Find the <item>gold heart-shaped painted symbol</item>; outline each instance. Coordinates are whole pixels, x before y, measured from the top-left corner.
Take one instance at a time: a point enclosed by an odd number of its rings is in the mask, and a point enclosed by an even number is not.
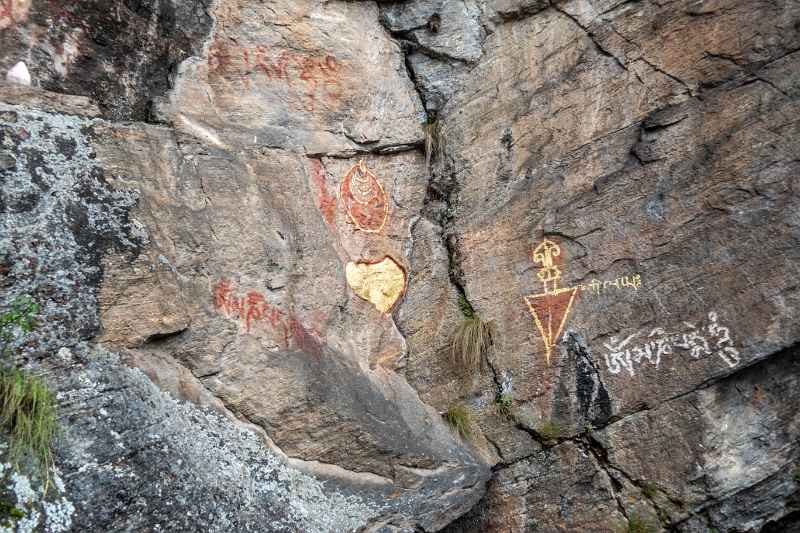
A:
[[[346,266],[346,277],[348,284],[357,296],[373,304],[381,313],[388,314],[403,294],[406,287],[406,272],[393,259],[387,256],[379,262],[348,262]]]

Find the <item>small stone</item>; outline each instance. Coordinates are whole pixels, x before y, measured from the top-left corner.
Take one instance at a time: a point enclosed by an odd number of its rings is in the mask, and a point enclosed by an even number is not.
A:
[[[16,159],[12,154],[5,151],[1,151],[0,154],[0,170],[8,171],[16,168]]]
[[[29,86],[31,85],[31,76],[24,62],[20,61],[11,68],[6,75],[6,82],[22,85]]]
[[[67,347],[63,347],[58,350],[57,354],[58,358],[64,362],[71,362],[73,357],[71,350]]]

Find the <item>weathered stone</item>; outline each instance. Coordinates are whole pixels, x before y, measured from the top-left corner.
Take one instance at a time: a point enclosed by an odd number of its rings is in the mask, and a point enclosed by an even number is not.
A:
[[[97,301],[103,323],[102,341],[109,346],[119,346],[135,347],[184,330],[190,325],[174,268],[164,255],[149,253],[140,255],[133,261],[117,256],[106,258],[102,268],[106,275]]]
[[[682,530],[682,521],[699,512],[707,521],[707,526],[723,530],[743,529],[758,530],[767,522],[796,511],[798,505],[789,498],[798,485],[793,473],[799,450],[796,432],[800,426],[800,418],[795,408],[800,366],[795,347],[712,385],[692,392],[653,409],[632,415],[592,435],[606,450],[609,464],[624,473],[640,487],[650,487],[648,492],[665,495],[658,504]],[[669,427],[660,427],[664,420],[669,420]]]
[[[547,8],[550,4],[549,0],[496,0],[494,7],[498,16],[502,19],[508,20],[533,15]]]
[[[266,519],[272,531],[294,531],[301,529],[320,531],[351,530],[382,513],[382,503],[369,502],[347,490],[332,489],[336,482],[305,473],[293,467],[278,453],[269,450],[256,434],[216,415],[175,401],[157,390],[140,371],[123,368],[111,354],[89,353],[87,363],[72,368],[70,377],[63,376],[63,369],[57,369],[52,380],[56,385],[61,403],[61,415],[70,424],[58,443],[59,461],[65,471],[67,489],[77,510],[73,517],[73,530],[148,529],[227,531],[260,531]]]
[[[2,195],[0,199],[3,215],[0,219],[0,250],[8,301],[23,293],[42,303],[44,318],[38,324],[36,342],[23,345],[25,354],[31,356],[42,350],[53,351],[82,339],[90,339],[99,333],[101,327],[96,298],[98,285],[103,276],[103,258],[112,248],[118,256],[134,262],[138,257],[147,238],[146,231],[129,216],[130,208],[138,201],[135,191],[112,188],[97,161],[89,137],[95,124],[93,120],[65,114],[53,114],[31,109],[3,105],[4,116],[0,131],[3,148],[13,154],[16,162],[14,169],[3,173]],[[9,92],[17,103],[30,93],[30,89],[20,90],[16,86],[1,87],[3,97]],[[73,99],[67,107],[69,113],[78,111],[85,100]],[[49,105],[58,105],[54,98]]]
[[[94,97],[107,117],[115,119],[151,120],[154,99],[164,95],[169,88],[171,73],[182,60],[201,52],[203,41],[211,32],[212,20],[204,1],[161,2],[154,0],[132,2],[99,0],[55,1],[6,0],[0,10],[0,70],[7,70],[18,61],[25,60],[37,85],[52,91]]]
[[[4,85],[2,91],[4,104],[23,105],[43,111],[61,113],[69,115],[80,115],[86,117],[99,117],[101,113],[96,104],[90,98],[46,92],[33,88],[16,85]],[[4,116],[4,121],[13,122],[8,116]]]
[[[410,39],[427,52],[434,55],[460,61],[473,62],[480,58],[482,50],[483,31],[481,27],[479,18],[481,13],[476,3],[471,1],[455,2],[442,1],[435,11],[422,22],[411,27],[390,25],[392,31],[407,31]],[[394,4],[404,9],[413,8],[413,4]]]
[[[796,102],[790,98],[797,79],[784,65],[796,46],[794,28],[768,39],[771,46],[759,51],[756,34],[782,31],[762,29],[760,17],[745,20],[740,39],[724,37],[739,32],[735,20],[752,6],[710,9],[699,17],[670,5],[670,15],[639,3],[564,2],[534,16],[498,25],[485,44],[485,54],[471,76],[440,113],[457,180],[450,203],[454,215],[449,226],[466,294],[481,315],[494,319],[499,329],[493,368],[507,373],[514,385],[518,423],[537,435],[549,424],[559,427],[562,437],[605,426],[627,439],[620,449],[638,456],[640,443],[650,442],[672,456],[682,438],[687,442],[687,457],[694,458],[698,430],[670,409],[651,411],[650,425],[634,431],[624,425],[631,413],[655,407],[754,364],[796,342],[794,278],[798,257],[778,243],[793,240],[798,228],[790,182],[797,165],[796,120]],[[530,253],[545,235],[562,245],[562,286],[580,287],[561,345],[549,367],[541,338],[522,297],[542,291]],[[793,489],[735,474],[731,463],[722,469],[736,490],[776,499],[774,505],[742,512],[749,517],[703,514],[706,527],[755,529],[793,511],[784,507]],[[668,498],[656,506],[665,526],[688,520],[689,513],[735,505],[732,493],[667,494],[686,501],[683,509]],[[711,25],[718,29],[704,47],[739,46],[740,66],[709,73],[692,63],[699,46],[688,56],[676,50],[708,36]],[[623,500],[650,481],[620,464],[613,491]],[[654,458],[651,466],[674,478],[657,486],[655,500],[667,486],[686,487],[686,472],[670,460]],[[488,499],[483,510],[498,524],[527,507],[509,509]],[[756,472],[774,472],[776,453],[748,457]],[[784,24],[798,18],[790,3],[778,3],[770,12]],[[640,32],[619,49],[615,40],[633,30]],[[785,415],[776,424],[793,436],[797,434]],[[626,513],[652,516],[653,505]],[[444,380],[425,385],[435,390],[446,386]],[[625,286],[637,274],[642,286]],[[759,425],[752,416],[743,416],[743,423]],[[729,426],[723,432],[732,438],[738,431]],[[653,455],[643,449],[643,463]]]
[[[443,108],[446,102],[461,88],[462,80],[469,75],[468,69],[462,64],[449,60],[434,58],[422,53],[413,53],[408,56],[408,60],[413,70],[415,82],[417,83],[428,111],[435,112]]]
[[[528,531],[587,531],[595,532],[620,530],[625,523],[625,516],[618,507],[611,479],[587,450],[579,444],[565,443],[556,447],[543,450],[528,458],[520,460],[498,472],[490,487],[485,500],[471,513],[453,524],[445,531],[469,533],[487,531],[506,531],[514,533]]]
[[[333,310],[362,301],[345,287],[344,264],[350,253],[370,258],[376,244],[403,259],[415,189],[386,184],[392,206],[386,227],[380,235],[367,234],[347,225],[341,204],[330,224],[315,197],[325,180],[323,167],[287,153],[253,154],[242,159],[221,150],[211,154],[187,139],[179,143],[168,128],[136,125],[112,125],[95,119],[29,110],[16,92],[17,105],[2,105],[6,143],[16,157],[17,168],[4,189],[4,251],[15,251],[7,259],[15,294],[28,292],[38,300],[70,301],[72,307],[45,306],[44,324],[25,345],[29,354],[75,344],[79,331],[67,328],[71,320],[84,320],[85,336],[116,348],[129,347],[125,362],[142,366],[157,383],[177,396],[244,419],[300,464],[336,465],[327,469],[359,492],[376,490],[374,502],[391,501],[356,519],[360,525],[391,523],[436,530],[470,508],[481,494],[489,470],[447,428],[438,413],[421,403],[415,391],[391,369],[401,365],[405,347],[391,316],[358,304],[353,312],[364,335],[352,335],[350,318],[319,313],[321,303]],[[253,240],[244,227],[274,227],[275,207],[287,200],[258,176],[281,175],[307,192],[291,218],[312,226],[283,223],[262,236],[263,247],[244,244],[250,255],[244,258],[236,247]],[[33,261],[56,256],[69,267],[67,272],[38,269],[29,281],[16,255],[26,252],[25,237],[40,231],[50,231],[54,252],[30,251]],[[75,502],[85,527],[102,529],[119,518],[111,503],[102,503],[100,513],[86,515],[85,506],[105,497],[105,492]],[[410,179],[421,169],[420,155],[387,155],[372,169],[381,174],[394,164],[404,167]],[[74,495],[109,487],[84,469],[69,481]],[[312,284],[317,292],[298,299],[292,296],[297,271],[318,272]],[[339,531],[356,527],[347,522],[308,526],[292,517],[285,528]],[[173,519],[171,515],[132,513],[127,519],[133,528]],[[61,282],[59,276],[81,276],[81,284],[65,283],[62,298],[46,287]],[[329,231],[342,234],[342,249],[318,242]],[[98,443],[97,453],[109,454],[109,461],[126,451]],[[225,531],[227,517],[209,518],[208,528]],[[250,209],[240,204],[239,194],[249,188],[253,193]],[[121,434],[134,417],[114,416],[123,426],[113,430]],[[66,445],[64,455],[85,446],[75,439]],[[175,473],[183,482],[197,474]],[[267,264],[266,279],[256,265]],[[205,239],[221,246],[197,245]],[[192,228],[179,223],[195,218]],[[333,170],[347,161],[329,163]],[[139,472],[148,480],[155,472]],[[76,376],[71,366],[64,376]],[[174,489],[191,499],[184,488]],[[142,411],[140,417],[159,416]]]
[[[795,2],[776,2],[744,3],[733,0],[721,0],[710,2],[683,2],[646,9],[642,3],[611,0],[570,0],[560,7],[585,28],[601,48],[631,68],[642,64],[651,69],[661,72],[695,92],[702,88],[710,88],[732,79],[739,79],[760,67],[779,59],[800,47],[800,33],[796,25],[800,10]]]
[[[6,75],[6,82],[27,86],[31,86],[31,79],[30,74],[24,62],[20,61],[11,68]]]
[[[204,54],[181,63],[175,81],[175,88],[159,108],[161,116],[179,129],[216,148],[240,146],[254,149],[272,147],[313,155],[391,150],[421,143],[424,116],[420,101],[408,77],[398,45],[391,41],[377,22],[378,7],[368,2],[338,2],[326,4],[305,0],[300,2],[274,2],[270,5],[254,3],[245,5],[232,1],[221,1],[215,7],[216,31]]]

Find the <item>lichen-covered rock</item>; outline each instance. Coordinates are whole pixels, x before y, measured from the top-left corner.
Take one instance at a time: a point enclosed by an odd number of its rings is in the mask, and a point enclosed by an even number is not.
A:
[[[70,114],[75,108],[68,108],[66,113],[54,114],[32,109],[4,105],[0,114],[0,142],[4,161],[3,184],[0,200],[3,215],[0,219],[0,257],[7,291],[3,299],[11,302],[16,296],[27,295],[41,303],[42,313],[34,340],[23,339],[25,353],[32,356],[55,351],[67,344],[94,337],[100,330],[100,315],[96,301],[98,284],[103,277],[103,257],[110,248],[134,262],[147,239],[146,231],[127,213],[137,201],[136,192],[113,189],[105,178],[103,170],[95,163],[96,153],[87,141],[94,122]],[[14,94],[21,99],[34,94],[23,88],[8,86],[2,94]],[[76,108],[86,101],[75,100]]]
[[[378,499],[363,498],[365,492],[341,487],[335,479],[311,475],[289,465],[288,458],[270,449],[259,435],[219,415],[176,401],[158,390],[140,371],[125,368],[113,354],[78,349],[70,362],[69,375],[64,377],[64,367],[51,368],[63,419],[68,422],[58,444],[59,461],[65,473],[67,489],[77,510],[73,518],[75,531],[115,530],[228,531],[261,531],[267,522],[271,531],[352,531],[387,512],[387,507]],[[366,478],[361,481],[373,490],[388,491],[385,484]]]
[[[3,460],[0,464],[0,475],[2,487],[0,494],[0,531],[27,533],[35,531],[43,531],[49,533],[62,533],[73,529],[74,523],[75,507],[66,495],[67,491],[60,472],[53,468],[43,469],[41,464],[29,457],[23,457],[17,462],[11,463],[7,453],[8,437],[3,435],[0,446]]]

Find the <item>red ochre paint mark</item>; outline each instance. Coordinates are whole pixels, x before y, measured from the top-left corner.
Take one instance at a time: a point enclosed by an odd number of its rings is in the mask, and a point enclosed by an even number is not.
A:
[[[13,0],[4,0],[0,5],[0,20],[7,19],[12,23],[16,23],[13,13]]]
[[[256,291],[251,291],[242,296],[235,294],[230,281],[222,279],[213,288],[213,304],[215,308],[227,317],[244,323],[245,329],[248,334],[260,324],[267,325],[282,336],[285,350],[291,348],[318,356],[322,354],[322,334],[316,330],[309,331],[293,314],[283,312],[267,302],[263,294]]]
[[[208,64],[210,72],[221,75],[227,71],[232,63],[232,56],[230,52],[229,47],[219,41],[214,41],[209,51]]]
[[[26,19],[28,10],[31,5],[26,6],[23,4],[24,0],[2,0],[0,3],[0,29],[4,29],[15,26]]]
[[[538,294],[524,297],[527,303],[543,341],[548,362],[551,352],[557,343],[566,322],[577,292],[578,288],[563,288],[555,292]]]
[[[340,197],[345,206],[348,217],[348,221],[354,224],[356,228],[369,233],[379,233],[383,228],[387,220],[389,207],[387,194],[376,175],[366,167],[363,161],[359,161],[359,163],[353,166],[344,177],[341,187]]]
[[[330,194],[327,188],[324,169],[320,160],[316,159],[312,159],[312,179],[319,189],[319,202],[318,206],[326,223],[332,226],[335,222],[335,216],[337,200],[335,196]]]
[[[338,65],[334,57],[330,55],[326,55],[323,59],[311,56],[299,57],[296,58],[296,65],[300,73],[298,77],[305,85],[306,110],[313,111],[316,97],[319,92],[319,88],[322,87],[322,95],[327,98],[332,99],[337,99],[341,96],[341,92],[337,74],[339,69]]]
[[[208,58],[209,72],[215,80],[231,84],[238,81],[242,90],[252,90],[251,81],[257,85],[266,84],[282,84],[300,97],[300,106],[309,111],[313,111],[318,100],[338,101],[342,94],[340,79],[340,66],[335,57],[329,54],[322,55],[313,53],[292,52],[287,50],[273,50],[263,45],[248,47],[232,46],[222,41],[215,41],[210,49]]]
[[[291,86],[291,80],[288,75],[287,71],[287,67],[290,60],[290,53],[286,51],[282,52],[277,58],[269,59],[269,49],[262,45],[260,45],[255,48],[254,56],[255,68],[263,74],[269,80],[275,79],[280,80],[284,80]]]

